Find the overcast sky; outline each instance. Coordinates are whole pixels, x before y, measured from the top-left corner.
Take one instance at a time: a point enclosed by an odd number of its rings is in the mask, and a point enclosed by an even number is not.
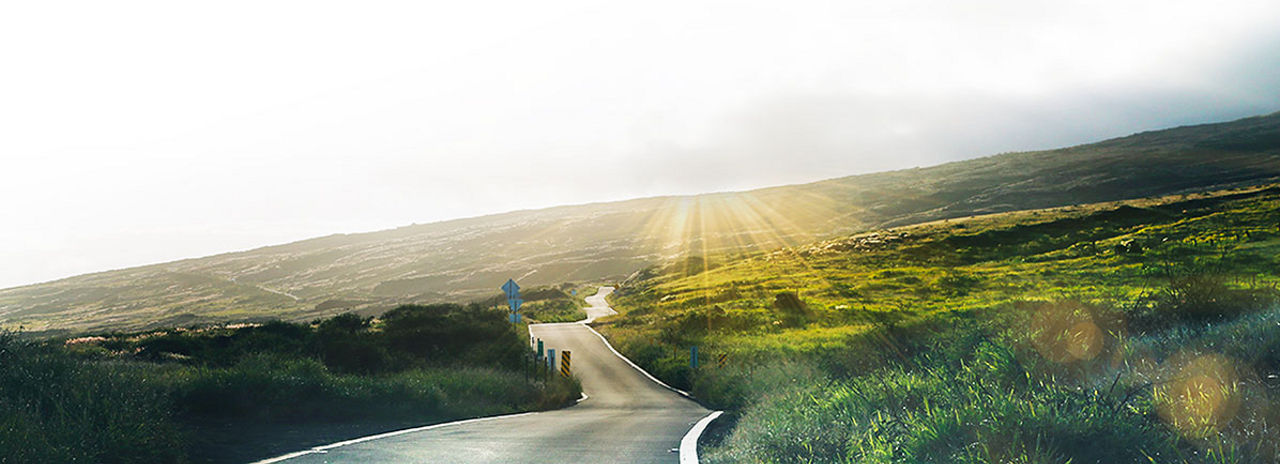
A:
[[[1001,152],[1063,146],[1174,125],[1224,120],[1280,110],[1280,1],[786,1],[580,1],[351,2],[283,1],[54,1],[0,3],[0,288],[89,272],[236,250],[340,232],[367,231],[508,210],[665,194],[744,189],[931,164]]]

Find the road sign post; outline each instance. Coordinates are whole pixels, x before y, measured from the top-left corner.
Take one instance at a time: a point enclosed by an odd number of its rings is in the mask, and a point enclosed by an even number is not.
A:
[[[537,339],[537,358],[541,359],[543,357],[544,351],[544,343],[541,339]]]
[[[548,371],[554,371],[556,363],[556,359],[555,357],[556,353],[556,349],[548,349],[547,352],[548,356],[547,357],[547,365]]]
[[[510,279],[499,288],[504,291],[507,298],[510,310],[509,321],[514,324],[523,322],[519,311],[523,301],[520,297],[519,292],[519,286],[515,283],[513,279]]]
[[[571,377],[571,351],[566,350],[561,353],[561,362],[560,371],[561,375],[567,378]]]
[[[690,352],[690,367],[696,370],[698,367],[698,349],[697,345],[692,345]]]

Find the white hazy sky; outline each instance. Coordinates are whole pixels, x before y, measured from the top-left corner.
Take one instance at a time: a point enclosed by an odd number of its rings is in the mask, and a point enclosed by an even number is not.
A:
[[[339,232],[364,231],[516,209],[653,195],[750,188],[929,164],[998,152],[1068,145],[1160,127],[1233,118],[1280,110],[1280,2],[1268,1],[744,1],[542,2],[96,1],[48,1],[0,3],[0,288],[88,272],[242,249]]]

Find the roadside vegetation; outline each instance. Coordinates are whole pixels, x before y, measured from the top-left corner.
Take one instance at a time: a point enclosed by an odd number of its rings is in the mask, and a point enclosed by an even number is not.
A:
[[[632,275],[610,299],[621,314],[598,325],[626,355],[665,381],[690,390],[704,402],[729,411],[704,453],[707,462],[1060,463],[1280,463],[1280,293],[1280,187],[1268,187],[990,215],[883,230],[734,259],[694,256]],[[689,367],[689,346],[698,345],[701,368]]]
[[[0,334],[0,456],[3,463],[70,462],[134,463],[209,462],[245,462],[358,435],[446,420],[565,406],[580,396],[579,385],[533,367],[524,338],[506,318],[506,313],[475,305],[401,306],[376,318],[345,314],[304,324],[280,322],[92,335],[63,340],[26,340],[13,333]]]

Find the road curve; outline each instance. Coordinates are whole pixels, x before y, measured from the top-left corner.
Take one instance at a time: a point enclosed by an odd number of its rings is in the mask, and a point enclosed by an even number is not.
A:
[[[696,403],[658,384],[612,351],[598,334],[582,323],[530,324],[531,335],[542,339],[547,347],[572,352],[573,372],[581,381],[587,399],[574,406],[560,410],[452,423],[322,447],[269,461],[293,464],[320,463],[676,463],[682,436],[696,423],[711,412]],[[590,304],[587,321],[614,313],[604,300],[613,288],[603,286],[597,294],[586,299]]]

